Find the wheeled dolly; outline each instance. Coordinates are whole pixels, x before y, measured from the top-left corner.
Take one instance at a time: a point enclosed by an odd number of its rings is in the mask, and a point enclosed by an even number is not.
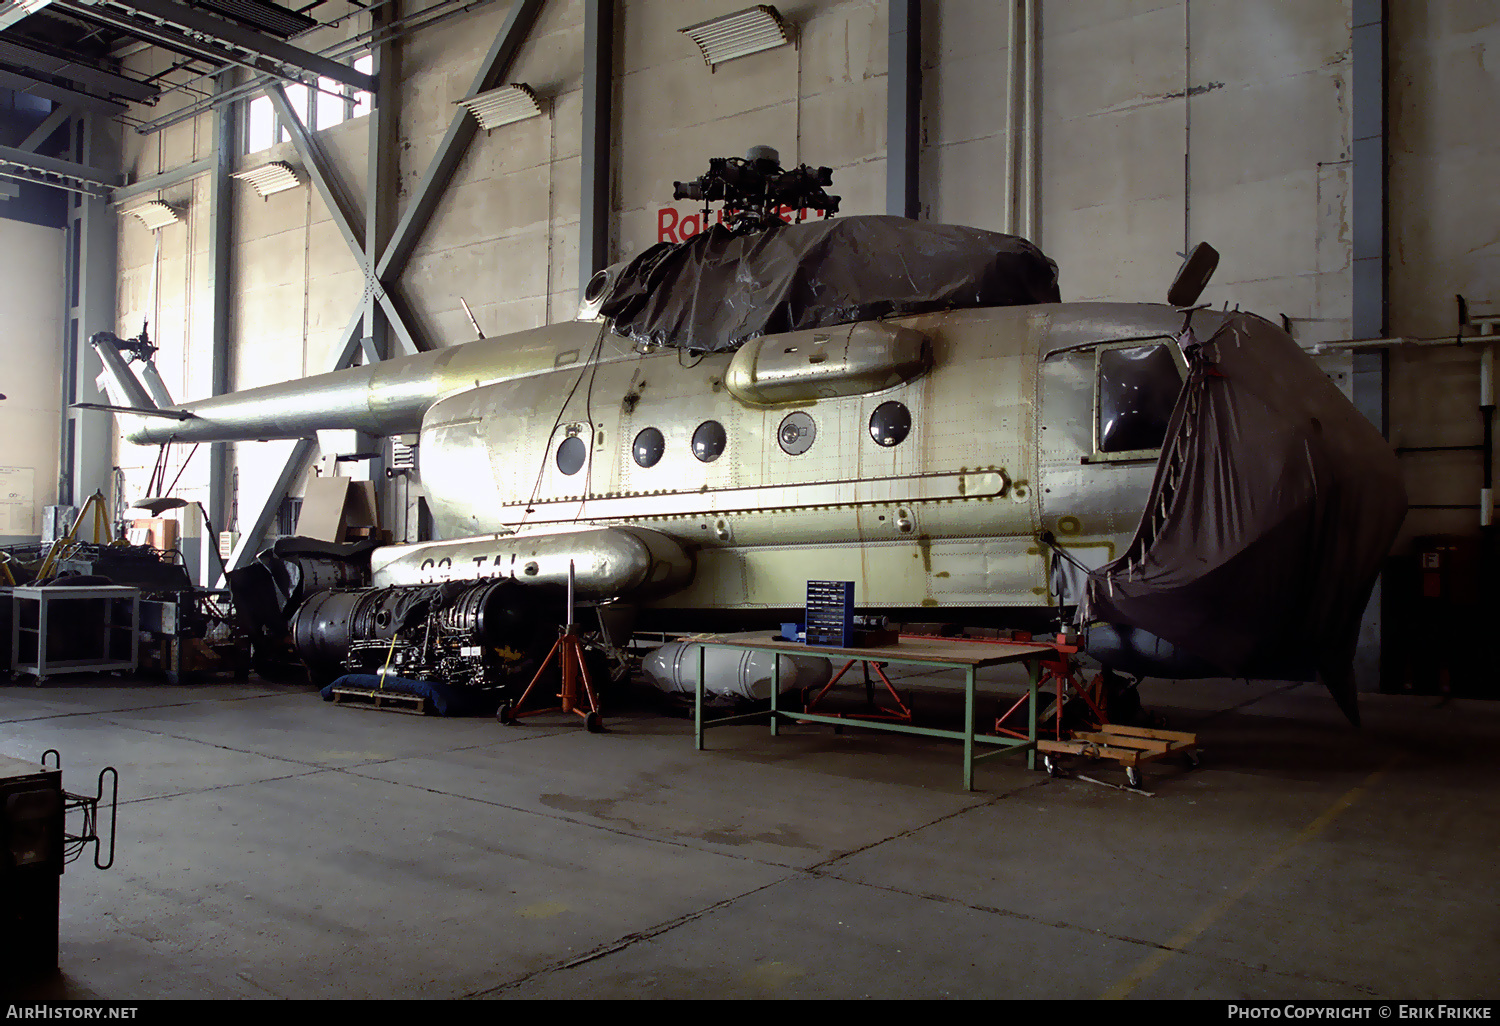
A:
[[[1127,783],[1134,789],[1141,784],[1140,765],[1170,757],[1181,757],[1189,767],[1196,767],[1200,761],[1196,734],[1115,724],[1105,724],[1095,731],[1079,731],[1073,733],[1071,740],[1038,740],[1037,749],[1042,755],[1043,767],[1050,776],[1057,776],[1061,772],[1060,757],[1084,757],[1094,760],[1113,760],[1124,768]]]

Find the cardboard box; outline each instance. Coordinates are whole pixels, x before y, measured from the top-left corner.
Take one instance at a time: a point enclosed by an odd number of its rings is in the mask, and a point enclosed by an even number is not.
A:
[[[157,549],[166,551],[178,548],[178,523],[177,519],[161,518],[132,519],[127,535],[127,540],[134,544],[145,544]]]
[[[333,542],[352,541],[351,529],[379,530],[378,500],[374,482],[338,477],[316,477],[308,481],[296,530],[299,536]]]

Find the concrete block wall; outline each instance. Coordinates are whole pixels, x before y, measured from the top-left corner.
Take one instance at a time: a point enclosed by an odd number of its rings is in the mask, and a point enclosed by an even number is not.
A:
[[[1500,7],[1461,0],[1391,0],[1389,5],[1388,112],[1389,182],[1390,335],[1422,340],[1447,340],[1458,334],[1456,295],[1465,295],[1475,314],[1500,314],[1500,192],[1495,187],[1495,168],[1500,165],[1500,138],[1491,128],[1500,99]],[[1479,406],[1479,346],[1473,340],[1464,346],[1412,347],[1392,351],[1389,389],[1392,444],[1409,447],[1477,445],[1483,437]],[[1475,507],[1483,469],[1478,452],[1411,453],[1402,459],[1411,503],[1424,506]],[[1424,535],[1475,533],[1476,508],[1412,509],[1404,525],[1403,540]]]
[[[711,157],[742,156],[753,145],[770,145],[778,151],[786,168],[802,163],[832,168],[841,214],[884,213],[887,34],[886,4],[864,0],[787,5],[782,10],[793,24],[796,43],[709,67],[692,41],[680,29],[744,7],[738,0],[623,0],[617,37],[622,51],[617,57],[614,204],[616,219],[613,259],[629,259],[662,239],[662,229],[689,218],[688,230],[699,226],[698,206],[672,199],[674,181],[694,179],[706,171]]]
[[[30,544],[40,540],[42,507],[57,503],[59,458],[61,353],[56,341],[62,334],[63,294],[63,234],[59,229],[0,218],[0,307],[6,311],[0,330],[0,352],[5,356],[0,372],[0,428],[0,545]]]
[[[1206,238],[1224,258],[1204,301],[1287,317],[1303,343],[1347,338],[1351,329],[1350,133],[1351,15],[1350,0],[1176,0],[1043,0],[1039,5],[1039,244],[1059,263],[1065,300],[1161,300],[1187,243]],[[779,5],[795,32],[796,44],[708,68],[681,27],[744,7],[742,0],[617,0],[610,260],[628,259],[659,240],[665,219],[681,227],[694,205],[671,200],[672,183],[702,174],[708,159],[768,143],[790,164],[830,165],[845,214],[884,212],[888,19],[885,0],[800,0]],[[417,334],[440,346],[473,336],[458,300],[464,297],[489,335],[571,318],[576,303],[581,144],[584,0],[549,0],[506,78],[533,86],[546,114],[476,136],[417,245],[402,284]],[[1496,98],[1498,12],[1463,0],[1390,2],[1391,333],[1429,337],[1450,329],[1453,292],[1498,301],[1496,194],[1485,177],[1498,143],[1480,127]],[[320,371],[362,291],[362,276],[314,191],[304,188],[264,200],[235,187],[232,385],[239,387]],[[994,0],[928,0],[923,6],[921,201],[924,218],[998,229],[1004,226],[1005,81],[1010,4]],[[397,46],[395,208],[409,202],[508,9],[492,3],[404,38]],[[181,186],[189,223],[164,230],[153,330],[169,386],[184,397],[203,394],[196,353],[209,344],[203,290],[207,179]],[[1438,409],[1444,388],[1469,389],[1472,353],[1394,356],[1390,406],[1394,436],[1421,445],[1473,440],[1478,414]],[[205,116],[153,136],[127,139],[128,169],[139,176],[207,155],[212,124]],[[133,334],[145,307],[154,239],[122,222],[120,332]],[[349,193],[363,203],[367,134],[360,120],[318,133]],[[237,445],[242,494],[259,488],[282,445]],[[1463,473],[1435,462],[1416,473],[1443,480]],[[287,143],[247,159],[295,159]],[[358,16],[330,35],[362,27]]]
[[[572,318],[576,309],[583,68],[583,0],[547,2],[504,79],[529,85],[541,100],[544,115],[477,134],[466,152],[412,256],[404,281],[418,331],[439,346],[470,340],[475,336],[459,300],[466,300],[485,334],[496,335]],[[469,94],[478,66],[508,14],[503,5],[493,5],[412,38],[403,45],[400,60],[402,82],[398,193],[404,203],[423,178],[450,121],[463,111],[455,103]]]

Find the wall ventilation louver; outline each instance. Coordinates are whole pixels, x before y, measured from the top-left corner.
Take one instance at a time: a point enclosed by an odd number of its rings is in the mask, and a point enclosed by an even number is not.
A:
[[[125,209],[122,213],[134,216],[149,230],[155,231],[180,221],[181,217],[173,207],[159,200],[151,200],[133,208]]]
[[[262,198],[298,187],[302,182],[295,168],[285,161],[274,161],[249,169],[232,173],[230,177],[250,183]]]
[[[791,41],[788,27],[774,6],[757,5],[750,8],[678,30],[688,35],[698,46],[706,63],[712,67],[725,61],[785,45]]]
[[[542,111],[541,104],[533,91],[525,84],[511,83],[456,102],[468,110],[482,128],[488,131],[497,127],[540,115]]]

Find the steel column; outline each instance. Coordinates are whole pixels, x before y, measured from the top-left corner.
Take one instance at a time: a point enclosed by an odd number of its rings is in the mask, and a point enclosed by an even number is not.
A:
[[[373,362],[390,356],[387,325],[380,315],[379,288],[374,269],[390,229],[390,202],[394,194],[394,165],[396,112],[394,108],[394,70],[389,42],[383,42],[372,48],[372,74],[380,86],[371,97],[367,128],[366,194],[363,265],[366,280],[363,327],[366,363]],[[371,31],[377,34],[395,15],[389,4],[371,12]]]
[[[391,42],[383,41],[371,48],[372,74],[380,86],[371,97],[367,128],[366,193],[363,266],[365,280],[362,347],[365,364],[389,358],[391,325],[396,325],[405,353],[418,351],[408,332],[405,311],[385,312],[394,306],[375,276],[375,266],[390,229],[391,202],[395,194],[395,166],[397,111],[395,105],[396,70]],[[380,456],[364,464],[381,497],[381,507],[389,523],[396,523],[392,515],[393,486],[386,476],[386,444],[377,439],[373,445],[359,447],[361,451],[378,451]],[[371,10],[371,29],[375,37],[400,14],[395,0]]]
[[[118,219],[103,197],[80,195],[70,199],[66,256],[68,304],[64,321],[66,361],[63,384],[63,465],[59,491],[59,503],[79,505],[95,491],[109,492],[112,416],[104,412],[70,409],[72,402],[106,402],[95,382],[103,367],[86,338],[95,331],[113,328],[116,323],[115,292]],[[86,166],[100,164],[108,149],[96,114],[86,113],[73,120],[69,150],[75,161]]]
[[[920,0],[890,0],[888,7],[889,38],[888,67],[887,214],[915,219],[919,214],[918,184],[920,148],[920,107],[922,80],[920,26]]]
[[[1381,338],[1387,334],[1386,249],[1385,42],[1383,0],[1354,0],[1352,40],[1352,174],[1353,338]]]
[[[582,152],[578,287],[580,296],[594,274],[608,265],[610,208],[614,15],[615,0],[588,0],[585,7]]]
[[[1385,132],[1387,103],[1385,55],[1385,5],[1383,0],[1352,0],[1352,165],[1351,169],[1352,335],[1355,339],[1385,337],[1388,332],[1387,259],[1387,169]],[[1353,354],[1353,397],[1356,407],[1388,438],[1389,349],[1383,348]],[[1361,620],[1353,667],[1357,689],[1368,692],[1380,689],[1383,661],[1382,579],[1377,581]]]
[[[211,256],[209,289],[212,297],[212,320],[210,362],[211,395],[229,392],[230,300],[233,285],[231,277],[232,203],[231,172],[235,150],[235,107],[226,104],[215,112],[213,167],[210,189],[209,229]],[[229,528],[225,514],[228,508],[228,444],[212,442],[209,449],[208,493],[205,508],[208,520],[217,531]],[[200,549],[200,580],[206,585],[215,579],[217,539],[206,526]],[[233,73],[223,73],[216,77],[216,92],[222,92],[232,87]]]

